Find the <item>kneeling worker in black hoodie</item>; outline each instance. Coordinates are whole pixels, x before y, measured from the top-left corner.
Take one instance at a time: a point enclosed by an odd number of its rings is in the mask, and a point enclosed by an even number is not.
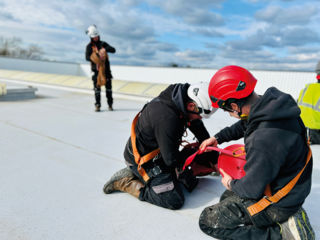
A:
[[[208,83],[203,83],[191,85],[187,83],[185,84],[175,84],[171,85],[150,102],[144,106],[142,110],[138,113],[132,124],[131,131],[131,135],[126,145],[124,152],[125,161],[128,167],[121,170],[114,174],[111,178],[105,185],[103,190],[107,194],[117,191],[127,192],[141,200],[166,208],[173,209],[177,209],[181,208],[184,202],[184,196],[179,182],[182,182],[190,192],[195,187],[197,180],[191,171],[181,171],[181,168],[190,152],[186,149],[179,151],[183,135],[188,127],[200,143],[204,140],[210,137],[202,121],[202,117],[209,117],[216,109],[211,108],[211,102],[208,93]],[[217,163],[218,152],[211,152],[211,153],[199,155],[197,162],[207,168],[206,173],[215,171],[214,165]]]
[[[306,213],[302,206],[311,189],[312,161],[312,154],[307,142],[305,127],[300,117],[300,110],[295,101],[291,96],[280,91],[274,87],[269,88],[262,96],[257,95],[254,91],[257,80],[248,70],[237,66],[227,66],[217,71],[209,83],[209,93],[213,107],[218,107],[228,112],[233,117],[240,119],[237,123],[218,132],[215,136],[204,141],[200,147],[202,151],[208,146],[239,139],[244,137],[247,162],[244,167],[246,174],[242,179],[234,179],[222,170],[222,183],[227,189],[222,195],[218,204],[205,208],[200,217],[199,224],[203,232],[217,239],[257,239],[262,240],[270,239],[274,240],[279,239],[293,240],[297,239],[315,239],[314,232],[310,224]]]

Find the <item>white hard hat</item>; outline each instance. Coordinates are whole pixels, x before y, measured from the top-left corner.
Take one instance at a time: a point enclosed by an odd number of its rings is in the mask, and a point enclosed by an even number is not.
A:
[[[97,29],[96,25],[90,25],[86,31],[86,34],[91,38],[93,38],[99,36],[99,33]]]
[[[209,118],[217,109],[218,108],[212,108],[211,103],[211,101],[209,97],[208,90],[209,83],[205,82],[204,82],[199,83],[190,85],[187,92],[190,99],[192,99],[197,105],[198,106],[200,115],[205,118]]]

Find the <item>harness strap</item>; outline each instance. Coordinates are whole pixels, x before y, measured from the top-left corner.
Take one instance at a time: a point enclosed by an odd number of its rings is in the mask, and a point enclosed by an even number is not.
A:
[[[141,112],[139,112],[134,119],[132,123],[131,130],[131,142],[133,153],[135,160],[135,161],[138,166],[137,170],[144,180],[146,183],[150,178],[142,166],[145,163],[149,161],[159,154],[160,150],[159,148],[154,150],[151,152],[141,157],[136,146],[136,135],[135,128]]]
[[[266,196],[260,200],[256,203],[246,208],[251,216],[252,216],[258,213],[266,208],[270,205],[278,202],[290,192],[296,184],[300,177],[303,172],[311,159],[312,153],[310,146],[307,147],[309,147],[309,151],[308,153],[306,162],[304,166],[296,176],[285,186],[272,196]]]

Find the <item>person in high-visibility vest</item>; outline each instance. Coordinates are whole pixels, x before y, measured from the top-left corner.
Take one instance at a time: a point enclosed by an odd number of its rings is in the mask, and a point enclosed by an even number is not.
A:
[[[320,144],[320,60],[316,67],[317,79],[317,83],[311,83],[306,85],[304,89],[301,90],[298,100],[298,104],[301,110],[301,117],[304,123],[308,130],[310,142],[312,144]]]
[[[238,66],[225,66],[216,72],[210,82],[208,91],[212,102],[212,107],[218,107],[229,113],[230,116],[239,119],[236,123],[221,130],[212,137],[204,141],[200,146],[200,150],[205,150],[207,146],[215,146],[233,140],[244,138],[246,157],[246,162],[244,166],[245,175],[240,179],[235,179],[221,169],[222,177],[221,181],[226,190],[222,195],[219,203],[205,208],[199,217],[199,226],[203,232],[217,239],[250,240],[262,240],[273,239],[294,240],[298,239],[315,240],[315,235],[306,213],[302,206],[311,190],[312,174],[312,156],[307,140],[306,129],[300,117],[300,110],[293,96],[280,91],[274,87],[268,88],[262,96],[254,92],[257,80],[248,70]]]

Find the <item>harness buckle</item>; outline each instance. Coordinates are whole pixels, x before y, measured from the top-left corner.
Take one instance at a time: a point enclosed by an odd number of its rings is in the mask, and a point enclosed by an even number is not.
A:
[[[160,167],[156,165],[151,169],[149,170],[148,175],[150,175],[150,177],[155,177],[160,174],[162,173],[162,171]]]
[[[268,196],[264,196],[263,198],[267,200],[269,203],[270,201],[270,205],[274,204],[274,202],[270,200]]]

